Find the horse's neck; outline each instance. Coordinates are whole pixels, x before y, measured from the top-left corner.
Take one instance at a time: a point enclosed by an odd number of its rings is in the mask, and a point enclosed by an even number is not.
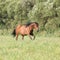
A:
[[[33,25],[31,25],[29,26],[30,30],[33,30]]]

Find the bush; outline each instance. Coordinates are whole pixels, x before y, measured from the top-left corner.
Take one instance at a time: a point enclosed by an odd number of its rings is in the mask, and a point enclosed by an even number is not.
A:
[[[60,28],[60,2],[59,4],[60,1],[58,0],[0,0],[0,28],[3,29],[8,29],[6,30],[16,27],[17,24],[25,24],[27,22],[31,21],[35,21],[39,23],[40,29],[42,31],[46,30],[46,31],[50,33],[55,31],[56,30],[58,29],[56,28]]]

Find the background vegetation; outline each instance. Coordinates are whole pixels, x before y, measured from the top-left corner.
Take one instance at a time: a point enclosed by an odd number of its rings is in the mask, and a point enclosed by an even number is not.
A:
[[[41,35],[43,30],[44,34],[47,32],[48,33],[54,33],[56,35],[60,36],[59,32],[60,34],[60,0],[0,0],[0,32],[2,35],[4,31],[6,33],[5,28],[6,30],[11,29],[11,30],[15,28],[17,24],[25,24],[27,22],[33,21],[37,21],[38,22],[40,26],[40,29]],[[2,29],[3,31],[1,31]]]
[[[60,0],[0,0],[0,60],[60,60]],[[21,35],[18,39],[18,41],[15,40],[17,39],[13,38],[13,36],[7,34],[11,34],[13,30],[16,26],[16,25],[20,24],[24,24],[28,22],[30,22],[31,21],[35,21],[39,23],[40,31],[40,33],[39,34],[34,31],[36,33],[33,33],[37,35],[36,36],[35,40],[30,40],[30,38],[26,36],[25,38],[24,36],[24,42],[21,38]],[[44,37],[47,36],[49,37]],[[51,36],[53,37],[50,37]]]

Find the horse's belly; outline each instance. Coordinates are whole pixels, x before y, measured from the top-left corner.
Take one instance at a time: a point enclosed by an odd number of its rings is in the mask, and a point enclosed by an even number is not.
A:
[[[21,28],[20,30],[20,34],[25,35],[29,34],[29,33],[28,29],[24,28]]]

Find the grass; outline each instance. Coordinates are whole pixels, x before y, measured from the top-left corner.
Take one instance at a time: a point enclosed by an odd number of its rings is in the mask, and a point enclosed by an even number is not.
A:
[[[24,38],[26,39],[22,40],[21,41],[21,37],[18,38],[18,41],[14,40],[16,39],[11,36],[0,36],[0,60],[60,60],[60,38],[58,37],[39,37],[37,36],[35,40],[30,40],[30,38],[28,36]]]

